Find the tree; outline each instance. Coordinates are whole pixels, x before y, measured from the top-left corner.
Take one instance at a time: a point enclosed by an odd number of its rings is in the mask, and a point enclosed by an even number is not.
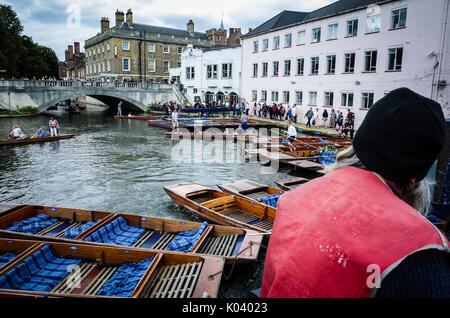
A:
[[[22,35],[23,27],[14,10],[8,5],[0,5],[0,39],[0,69],[6,70],[7,77],[22,77],[33,78],[31,77],[41,78],[45,76],[58,77],[58,60],[54,51],[50,48],[36,44],[30,36]]]

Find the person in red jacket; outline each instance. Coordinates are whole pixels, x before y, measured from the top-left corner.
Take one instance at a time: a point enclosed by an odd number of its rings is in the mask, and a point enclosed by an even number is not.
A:
[[[297,297],[322,298],[399,297],[450,297],[450,264],[449,243],[443,233],[427,220],[425,216],[430,206],[429,184],[425,177],[438,156],[445,142],[445,119],[439,104],[406,88],[399,88],[389,93],[371,107],[353,140],[353,145],[338,155],[336,162],[325,176],[314,179],[284,194],[278,202],[277,212],[266,255],[261,292],[261,297],[293,298]]]

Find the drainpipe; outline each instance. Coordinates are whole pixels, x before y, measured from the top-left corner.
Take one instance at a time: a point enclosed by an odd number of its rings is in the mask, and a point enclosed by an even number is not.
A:
[[[446,33],[448,16],[449,4],[450,0],[444,0],[445,2],[443,25],[441,42],[440,53],[440,57],[438,73],[437,81],[432,84],[436,86],[436,95],[435,100],[437,101],[438,99],[439,83],[441,79],[442,73],[442,66],[444,59],[444,54],[446,39]]]

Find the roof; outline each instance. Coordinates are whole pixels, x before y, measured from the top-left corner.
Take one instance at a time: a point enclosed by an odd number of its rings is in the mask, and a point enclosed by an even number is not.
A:
[[[134,22],[132,28],[127,22],[123,22],[116,28],[121,29],[126,29],[139,31],[143,31],[151,33],[156,33],[168,35],[172,35],[182,37],[196,38],[208,40],[206,33],[194,32],[193,36],[186,30],[170,28],[157,26],[149,25],[135,23]]]
[[[356,10],[367,7],[367,6],[383,2],[396,1],[394,0],[340,0],[311,12],[288,11],[286,10],[280,13],[246,34],[242,37],[248,37],[293,25],[303,23],[336,15],[343,14],[344,12]]]

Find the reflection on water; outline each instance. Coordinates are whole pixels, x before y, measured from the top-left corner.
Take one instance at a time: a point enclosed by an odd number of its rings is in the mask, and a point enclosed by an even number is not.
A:
[[[200,219],[178,207],[163,190],[164,185],[189,181],[216,188],[216,184],[247,178],[273,185],[274,181],[287,178],[287,171],[280,171],[273,174],[261,174],[261,165],[240,160],[243,147],[237,143],[223,145],[219,143],[184,140],[172,141],[164,136],[165,130],[154,127],[149,127],[145,121],[113,119],[113,115],[101,110],[93,111],[90,106],[90,111],[79,115],[60,114],[57,118],[63,134],[76,134],[75,138],[47,143],[26,145],[12,148],[0,148],[0,201],[100,210],[131,213],[177,219],[185,219],[199,221]],[[265,250],[261,249],[260,262],[235,266],[233,273],[229,281],[223,279],[220,297],[246,297],[249,290],[260,287]],[[0,134],[5,137],[14,125],[18,124],[26,134],[33,134],[40,125],[46,130],[50,114],[31,118],[0,119]],[[195,149],[202,149],[203,160],[172,160],[173,147],[186,146],[187,142]],[[216,162],[210,159],[215,150],[222,152],[224,158],[235,158],[226,162]],[[225,267],[225,274],[229,274],[231,267]],[[198,159],[199,152],[190,152]]]

